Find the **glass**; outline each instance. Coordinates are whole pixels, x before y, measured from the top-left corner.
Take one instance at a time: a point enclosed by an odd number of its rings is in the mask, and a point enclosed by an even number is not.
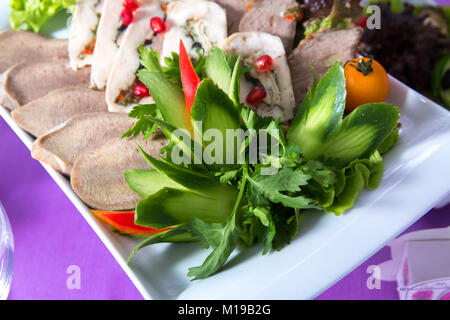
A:
[[[10,224],[2,203],[0,201],[0,300],[6,300],[9,294],[13,271],[14,259],[14,245],[13,236]]]

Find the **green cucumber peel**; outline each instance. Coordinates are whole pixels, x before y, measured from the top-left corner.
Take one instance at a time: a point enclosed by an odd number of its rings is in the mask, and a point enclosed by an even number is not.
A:
[[[373,103],[360,106],[357,108],[345,118],[339,131],[324,144],[322,150],[321,154],[324,158],[338,161],[341,165],[345,165],[356,159],[365,158],[369,157],[377,148],[391,133],[396,127],[399,117],[399,109],[391,104],[381,103]]]
[[[187,189],[172,180],[166,175],[156,170],[152,169],[148,169],[146,170],[134,170],[124,171],[125,179],[130,188],[143,199],[144,199],[166,187],[179,189],[181,190],[185,190]]]
[[[199,241],[198,237],[192,235],[189,229],[184,225],[182,225],[166,231],[150,236],[133,249],[128,258],[126,263],[130,263],[135,254],[141,249],[148,246],[159,243],[179,243]]]
[[[230,195],[232,196],[237,194],[237,189],[229,185],[222,184],[217,180],[215,179],[192,170],[177,166],[163,159],[158,160],[149,155],[140,147],[141,152],[148,163],[159,172],[166,175],[169,178],[178,184],[194,192],[205,196],[212,197],[223,195],[224,196]]]
[[[192,127],[186,105],[184,94],[182,89],[167,79],[162,72],[154,72],[143,69],[138,72],[138,77],[141,82],[144,83],[149,90],[151,95],[162,115],[165,121],[177,128],[185,129],[192,134]]]
[[[201,159],[197,155],[195,152],[196,149],[201,151],[201,146],[195,141],[191,139],[191,134],[185,129],[179,129],[168,123],[164,121],[159,119],[146,116],[146,119],[158,125],[161,129],[165,135],[183,154],[185,159],[190,161],[194,163],[201,163]]]
[[[225,52],[217,47],[213,47],[210,51],[209,55],[206,58],[204,69],[207,78],[211,79],[215,84],[225,92],[229,93],[233,71],[229,63]]]
[[[233,209],[237,196],[237,191],[234,196],[224,193],[212,193],[207,196],[199,194],[195,192],[170,188],[163,188],[158,192],[137,203],[135,221],[137,225],[160,229],[171,227],[190,222],[195,218],[200,219],[208,223],[222,223],[226,221]]]
[[[311,159],[317,158],[320,154],[323,143],[331,136],[338,131],[342,122],[342,118],[345,106],[346,93],[344,72],[343,68],[339,63],[335,63],[318,83],[316,88],[309,91],[301,107],[300,114],[295,120],[288,133],[288,139],[298,145],[301,149],[306,158]]]

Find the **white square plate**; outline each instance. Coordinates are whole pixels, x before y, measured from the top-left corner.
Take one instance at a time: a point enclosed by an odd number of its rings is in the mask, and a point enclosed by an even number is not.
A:
[[[74,193],[67,178],[45,165],[47,171],[66,194],[107,247],[146,299],[310,299],[315,297],[363,262],[418,219],[450,192],[450,112],[436,104],[391,77],[388,101],[400,107],[402,127],[399,144],[385,156],[385,172],[378,190],[362,193],[353,208],[340,217],[313,211],[301,214],[299,235],[283,251],[261,256],[259,247],[235,252],[223,271],[205,280],[191,282],[186,275],[188,267],[200,265],[209,252],[199,248],[196,244],[161,244],[146,248],[137,254],[129,266],[126,262],[128,255],[137,242],[119,235],[93,217],[86,206]],[[0,114],[29,149],[33,141],[32,137],[18,127],[12,120],[8,111],[0,106]],[[6,4],[0,4],[0,31],[8,27]],[[67,35],[67,29],[56,33],[61,37]]]

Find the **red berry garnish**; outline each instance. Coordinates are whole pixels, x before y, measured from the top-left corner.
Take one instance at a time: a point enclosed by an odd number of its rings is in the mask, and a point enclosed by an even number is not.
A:
[[[264,55],[256,59],[255,66],[255,70],[258,72],[265,72],[270,71],[273,65],[273,60],[271,56],[267,55]]]
[[[128,8],[133,10],[137,9],[138,5],[137,0],[124,0],[123,5],[123,7]]]
[[[368,17],[366,16],[364,16],[360,18],[355,22],[355,26],[361,27],[361,28],[365,29],[367,27],[367,23]]]
[[[141,82],[137,82],[133,90],[134,95],[137,97],[142,98],[150,96],[150,94],[148,88]]]
[[[133,22],[134,16],[134,11],[128,8],[124,8],[122,12],[121,13],[121,17],[123,25],[128,26]]]
[[[150,26],[154,33],[158,34],[160,33],[164,33],[166,30],[166,25],[164,21],[164,20],[159,17],[152,17],[150,21]]]
[[[267,96],[266,90],[261,86],[255,86],[246,97],[246,103],[250,105],[255,105],[263,101]]]

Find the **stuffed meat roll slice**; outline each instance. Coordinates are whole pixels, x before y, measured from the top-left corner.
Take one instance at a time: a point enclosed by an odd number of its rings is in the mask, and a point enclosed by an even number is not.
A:
[[[230,34],[238,32],[240,22],[247,9],[247,2],[243,0],[211,0],[217,3],[225,9],[227,17],[228,29],[228,33]]]
[[[128,139],[114,138],[99,148],[82,154],[75,161],[71,175],[71,180],[72,188],[81,199],[90,207],[101,210],[121,210],[134,209],[136,205],[141,199],[135,192],[130,189],[125,179],[124,173],[126,170],[147,169],[152,169],[140,152],[138,145],[142,147],[145,151],[154,157],[158,157],[160,149],[167,144],[167,139],[157,136],[144,140],[140,137]]]
[[[69,56],[70,62],[70,66],[75,70],[91,64],[93,53],[95,47],[97,26],[98,26],[103,0],[77,0],[71,20],[70,25],[70,33],[68,45]]]
[[[92,58],[91,83],[91,87],[99,89],[104,89],[114,61],[115,56],[118,51],[125,32],[129,25],[133,23],[133,16],[138,7],[144,3],[144,0],[135,0],[134,2],[122,0],[103,0],[101,16],[97,30],[95,48]]]
[[[153,103],[153,99],[145,92],[146,88],[142,87],[143,91],[135,90],[136,86],[143,86],[137,79],[136,75],[140,66],[139,47],[142,45],[148,47],[155,46],[156,38],[160,38],[150,29],[150,22],[151,18],[156,17],[164,18],[164,11],[162,10],[160,1],[152,0],[144,3],[136,10],[133,23],[129,25],[121,41],[121,45],[115,57],[109,76],[106,87],[106,101],[110,112],[123,112],[128,113],[134,105]]]
[[[162,54],[162,63],[164,63],[164,57],[170,57],[174,51],[178,53],[180,40],[183,40],[185,46],[192,59],[197,60],[200,54],[207,55],[212,47],[221,43],[227,37],[227,22],[225,10],[218,4],[210,1],[198,0],[187,0],[183,1],[177,1],[170,3],[167,7],[167,17],[166,21],[167,31],[164,35],[164,40]]]
[[[283,44],[280,38],[263,32],[244,32],[242,33],[235,33],[225,40],[222,45],[223,49],[229,53],[233,52],[240,55],[244,66],[253,67],[250,71],[241,76],[240,83],[241,98],[243,103],[256,110],[257,114],[261,116],[270,116],[274,118],[281,118],[282,122],[292,119],[294,115],[295,103],[290,73]],[[266,69],[262,70],[255,67],[257,60],[260,61],[266,60]]]

